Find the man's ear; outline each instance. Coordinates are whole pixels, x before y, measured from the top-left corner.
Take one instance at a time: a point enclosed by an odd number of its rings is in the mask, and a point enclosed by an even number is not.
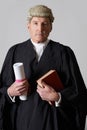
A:
[[[51,26],[50,33],[52,30],[52,23]]]
[[[28,22],[27,25],[28,30],[30,26]]]
[[[29,30],[30,26],[29,21],[27,24],[27,27]]]

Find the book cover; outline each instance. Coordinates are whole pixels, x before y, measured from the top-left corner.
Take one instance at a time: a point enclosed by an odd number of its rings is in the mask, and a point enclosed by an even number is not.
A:
[[[47,72],[47,73],[37,80],[37,82],[42,88],[41,83],[43,81],[52,87],[58,92],[62,90],[63,88],[63,83],[62,83],[60,78],[57,72],[55,71],[57,70],[51,70]]]

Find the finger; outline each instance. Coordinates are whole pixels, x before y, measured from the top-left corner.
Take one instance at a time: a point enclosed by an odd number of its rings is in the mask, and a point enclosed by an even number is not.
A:
[[[37,89],[41,90],[42,88],[43,90],[43,86],[42,86],[38,84],[37,87]]]

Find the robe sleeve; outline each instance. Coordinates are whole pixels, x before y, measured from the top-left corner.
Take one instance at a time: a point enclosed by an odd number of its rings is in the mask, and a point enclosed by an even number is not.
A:
[[[2,94],[9,99],[10,102],[10,100],[7,94],[7,89],[14,81],[13,82],[14,76],[13,69],[12,65],[13,67],[13,62],[14,56],[15,46],[14,46],[10,48],[7,54],[4,62],[2,68],[0,76],[0,93]]]
[[[5,100],[4,96],[0,93],[0,130],[4,129],[3,128],[3,113],[5,104]]]
[[[85,104],[86,105],[85,99],[87,99],[86,87],[81,74],[80,69],[78,65],[77,60],[73,51],[74,50],[72,50],[68,47],[67,46],[64,52],[63,51],[62,60],[63,60],[62,63],[62,72],[65,88],[61,93],[63,98],[68,101],[71,105],[76,106],[81,104]]]

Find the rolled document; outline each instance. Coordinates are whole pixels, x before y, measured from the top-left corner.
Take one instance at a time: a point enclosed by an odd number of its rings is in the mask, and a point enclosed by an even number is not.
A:
[[[23,63],[19,62],[17,64],[16,62],[13,66],[15,76],[15,80],[18,82],[20,82],[24,80],[25,79],[25,75]],[[27,94],[19,96],[20,100],[27,100]]]

